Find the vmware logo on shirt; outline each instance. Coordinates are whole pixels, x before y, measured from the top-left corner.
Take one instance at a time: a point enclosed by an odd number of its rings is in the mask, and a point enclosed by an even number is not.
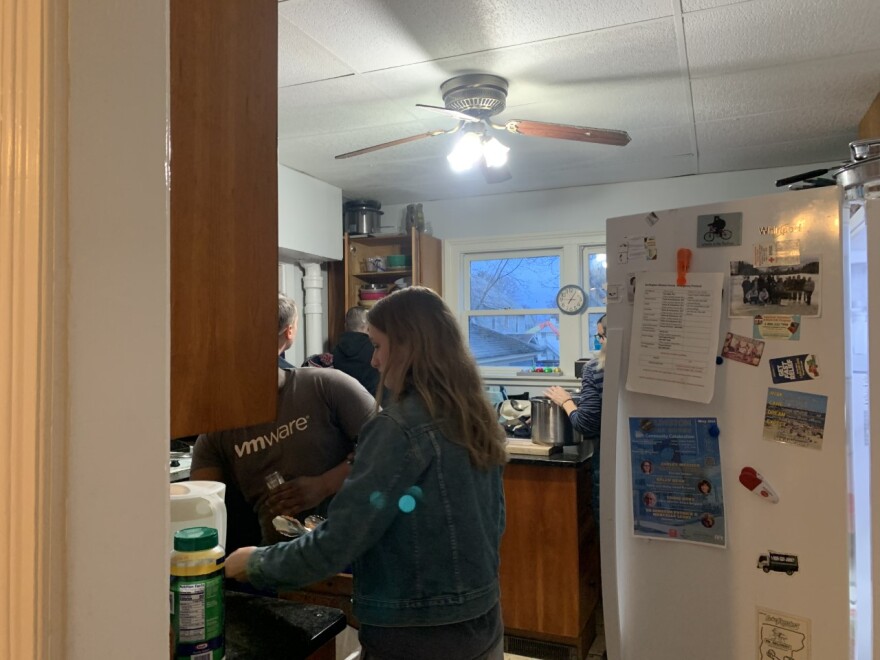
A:
[[[236,445],[235,450],[238,458],[264,450],[292,435],[294,431],[302,431],[308,429],[308,417],[304,416],[292,420],[288,423],[281,426],[269,434],[261,435]]]

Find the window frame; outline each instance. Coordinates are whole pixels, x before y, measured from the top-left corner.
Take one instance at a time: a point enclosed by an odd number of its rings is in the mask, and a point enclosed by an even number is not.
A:
[[[494,259],[538,255],[558,251],[560,258],[560,287],[568,284],[589,285],[584,269],[590,252],[605,252],[606,237],[604,232],[521,234],[514,237],[493,237],[449,239],[443,241],[443,284],[444,298],[458,318],[460,326],[466,340],[468,336],[468,320],[471,314],[468,308],[470,297],[469,272],[470,262],[474,259]],[[589,313],[600,310],[591,306],[580,315],[567,315],[554,308],[551,312],[559,315],[561,381],[566,384],[576,380],[574,373],[574,363],[579,358],[589,356],[587,334]],[[519,367],[479,366],[485,380],[516,380]],[[535,313],[543,313],[543,310],[528,310]]]

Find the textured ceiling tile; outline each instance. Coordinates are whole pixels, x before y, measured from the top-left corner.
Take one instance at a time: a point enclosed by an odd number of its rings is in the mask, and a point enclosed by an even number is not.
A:
[[[484,0],[477,2],[470,0],[378,0],[290,0],[279,5],[280,13],[345,62],[363,72],[552,38],[672,15],[669,0],[630,0],[626,2],[607,2],[603,0]]]
[[[386,204],[671,177],[689,174],[844,160],[857,123],[880,88],[880,0],[682,0],[691,73],[699,76],[687,83],[671,9],[675,0],[550,0],[540,3],[517,0],[438,0],[434,2],[394,0],[289,0],[279,4],[281,49],[278,79],[289,84],[279,91],[279,161],[342,188],[347,197],[373,196]],[[443,105],[438,86],[453,75],[478,72],[494,73],[510,80],[508,107],[495,121],[514,118],[628,130],[633,141],[624,148],[499,133],[499,138],[511,148],[511,181],[489,187],[478,172],[458,176],[450,171],[445,158],[457,136],[434,137],[339,161],[333,155],[432,130],[455,128],[456,120],[415,107],[416,103]],[[351,70],[368,72],[337,77]]]
[[[672,19],[654,21],[526,46],[507,48],[433,62],[368,73],[361,76],[404,106],[413,107],[417,102],[443,106],[439,86],[448,78],[466,73],[484,72],[502,76],[509,81],[508,110],[501,117],[529,118],[526,106],[540,106],[541,116],[534,119],[599,126],[623,115],[638,124],[645,118],[653,125],[676,123],[689,116],[689,94],[681,76]],[[646,105],[654,109],[652,113],[638,113]]]
[[[611,128],[630,131],[642,128],[677,125],[689,122],[690,116],[686,82],[676,78],[658,78],[642,82],[600,83],[572,87],[564,94],[553,93],[547,96],[548,101],[513,106],[504,114],[504,118],[530,119],[558,123],[565,123],[597,128]]]
[[[848,134],[842,134],[801,140],[791,142],[756,145],[740,148],[701,152],[699,166],[700,173],[732,171],[788,166],[800,164],[806,165],[823,162],[842,162],[849,157],[848,142],[852,137]]]
[[[278,96],[279,109],[278,132],[279,136],[319,134],[411,121],[419,117],[392,101],[380,90],[358,76],[351,76],[279,89]]]
[[[858,130],[859,112],[847,109],[837,109],[820,106],[811,108],[804,108],[696,124],[697,142],[700,152],[773,143],[793,142],[802,139],[809,139],[848,132],[854,140]]]
[[[696,121],[705,121],[803,107],[819,106],[866,111],[880,87],[880,50],[818,61],[812,61],[692,80],[692,89]]]
[[[281,87],[341,76],[353,73],[353,71],[282,17],[279,17],[278,56],[278,83]]]
[[[754,0],[681,0],[681,7],[683,13],[713,9],[728,5],[735,4],[742,2],[750,2]]]
[[[685,36],[691,75],[698,77],[836,56],[880,48],[880,3],[875,0],[755,0],[684,15]]]

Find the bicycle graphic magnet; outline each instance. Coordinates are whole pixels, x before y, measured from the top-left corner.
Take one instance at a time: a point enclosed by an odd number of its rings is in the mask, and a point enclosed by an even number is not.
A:
[[[742,244],[742,212],[711,215],[698,215],[697,230],[697,247],[717,247],[738,246]]]

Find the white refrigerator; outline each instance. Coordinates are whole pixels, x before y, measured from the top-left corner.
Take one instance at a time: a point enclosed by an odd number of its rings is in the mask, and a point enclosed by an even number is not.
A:
[[[609,660],[836,660],[872,658],[871,528],[878,528],[870,507],[870,400],[869,377],[868,316],[880,307],[866,284],[880,281],[877,232],[866,242],[865,205],[842,205],[839,189],[832,186],[690,208],[657,211],[607,221],[607,355],[603,412],[600,519],[606,640]]]

